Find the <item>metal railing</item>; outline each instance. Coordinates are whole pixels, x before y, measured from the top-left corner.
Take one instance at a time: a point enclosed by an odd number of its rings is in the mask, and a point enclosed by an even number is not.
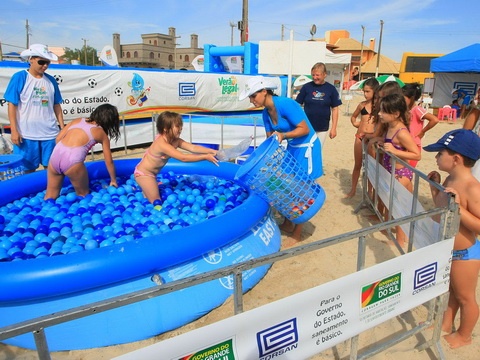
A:
[[[27,333],[33,333],[39,360],[51,360],[45,329],[49,327],[149,299],[192,286],[230,275],[234,277],[234,285],[233,294],[235,314],[243,312],[242,272],[257,267],[294,257],[348,241],[357,241],[357,272],[365,267],[366,249],[366,238],[374,233],[404,224],[410,224],[410,238],[408,252],[412,251],[413,240],[416,221],[440,215],[440,226],[439,241],[453,237],[458,230],[459,218],[458,207],[451,196],[447,207],[433,209],[417,212],[414,206],[410,215],[397,219],[391,219],[369,227],[345,233],[298,246],[220,269],[168,283],[161,283],[160,276],[153,274],[152,281],[158,286],[138,291],[32,319],[0,328],[0,341]],[[441,315],[445,309],[448,293],[426,302],[427,318],[412,329],[378,343],[364,352],[359,354],[358,343],[358,336],[351,338],[350,359],[364,359],[374,355],[404,340],[421,332],[433,324],[434,330],[432,337],[416,347],[421,350],[432,347],[437,351],[439,358],[445,359],[440,343],[441,323]],[[358,208],[368,206],[375,212],[378,201],[378,194],[373,200],[369,197],[367,188],[367,167],[365,167],[363,178],[363,189],[362,202]],[[441,185],[430,181],[427,176],[412,168],[415,175],[413,198],[418,198],[419,181],[424,180],[430,185],[442,189]],[[409,165],[392,155],[393,161],[401,161],[405,166]],[[404,253],[402,248],[396,244],[400,252]],[[378,187],[378,174],[375,174],[377,179],[376,183]]]

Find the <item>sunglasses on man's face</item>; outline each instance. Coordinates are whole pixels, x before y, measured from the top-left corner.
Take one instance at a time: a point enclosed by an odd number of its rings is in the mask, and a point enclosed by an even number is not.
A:
[[[46,60],[37,60],[37,62],[40,66],[49,65],[50,63],[50,61]]]

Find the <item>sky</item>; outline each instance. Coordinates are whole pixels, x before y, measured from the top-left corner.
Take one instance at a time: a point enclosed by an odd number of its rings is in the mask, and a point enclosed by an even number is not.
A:
[[[146,0],[142,1],[122,0],[78,0],[74,1],[34,0],[2,0],[0,19],[0,37],[3,53],[14,51],[21,52],[26,46],[26,20],[29,24],[30,44],[41,43],[50,46],[80,49],[86,44],[100,51],[106,45],[112,45],[113,33],[120,33],[121,44],[141,43],[141,34],[156,33],[168,34],[168,27],[176,27],[178,48],[190,47],[190,34],[197,34],[200,48],[205,44],[220,46],[231,46],[233,33],[233,45],[240,45],[240,32],[235,26],[242,17],[243,0]],[[363,1],[341,0],[315,0],[299,2],[288,0],[262,1],[249,0],[248,5],[249,41],[253,42],[282,40],[282,27],[284,40],[288,40],[292,31],[294,40],[303,41],[313,38],[310,32],[313,24],[317,28],[314,38],[324,38],[327,30],[347,30],[352,38],[362,42],[362,36],[367,47],[371,38],[375,38],[376,44],[375,50],[388,57],[400,63],[403,52],[446,54],[480,41],[479,11],[480,3],[476,1],[468,1],[468,6],[461,6],[448,0],[375,0]],[[380,24],[383,19],[383,30]]]

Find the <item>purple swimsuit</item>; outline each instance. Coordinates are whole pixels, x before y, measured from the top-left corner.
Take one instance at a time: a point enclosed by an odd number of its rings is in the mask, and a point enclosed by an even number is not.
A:
[[[85,118],[82,118],[78,124],[72,125],[68,131],[72,129],[82,129],[87,135],[89,139],[85,145],[74,147],[65,146],[61,141],[57,143],[53,151],[50,159],[50,163],[56,172],[60,174],[63,174],[74,165],[81,162],[84,162],[87,155],[91,148],[97,143],[94,139],[91,133],[91,128],[97,128],[97,125],[86,122]]]
[[[402,168],[395,169],[395,172],[396,178],[402,177],[406,177],[411,181],[413,177],[413,171],[410,169],[406,167],[402,167]],[[392,171],[391,156],[386,153],[385,153],[383,157],[383,164],[386,170],[391,173]],[[389,139],[385,137],[384,142],[385,143],[392,143],[392,144],[396,149],[401,150],[406,150],[406,149],[400,146],[393,144],[392,140],[393,140],[400,130],[409,130],[406,128],[401,128]]]

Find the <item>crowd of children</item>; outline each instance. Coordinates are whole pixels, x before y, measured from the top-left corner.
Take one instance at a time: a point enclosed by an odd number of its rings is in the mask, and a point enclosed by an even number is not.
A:
[[[432,197],[436,206],[447,206],[447,193],[453,194],[460,208],[460,229],[455,237],[450,278],[450,293],[448,307],[443,318],[442,330],[447,333],[444,337],[451,348],[457,348],[472,343],[472,333],[479,316],[479,309],[476,300],[476,288],[480,267],[480,241],[476,239],[480,231],[480,183],[472,174],[472,169],[480,157],[480,136],[469,129],[475,126],[466,122],[467,128],[450,131],[435,143],[422,148],[426,151],[437,151],[436,159],[439,170],[449,173],[444,182],[445,192],[440,192],[435,186],[431,186]],[[397,181],[411,191],[413,171],[421,157],[421,140],[427,131],[433,128],[439,121],[437,117],[416,104],[422,94],[419,84],[405,84],[402,88],[395,82],[388,82],[376,88],[373,100],[371,83],[365,82],[363,88],[366,100],[360,103],[352,116],[352,124],[359,128],[363,121],[372,117],[366,113],[371,112],[374,126],[366,132],[358,130],[354,144],[355,154],[355,165],[352,177],[352,189],[345,197],[350,197],[355,194],[360,170],[357,166],[357,157],[361,159],[362,153],[357,156],[358,139],[368,142],[369,147],[364,148],[381,147],[384,153],[381,163],[386,170],[394,173]],[[406,238],[402,230],[397,226],[396,237],[400,246],[405,245]],[[436,171],[431,171],[428,176],[432,181],[440,183],[440,174]],[[460,318],[459,326],[455,329],[454,320],[459,312]],[[384,206],[380,203],[379,212],[384,215],[387,213]],[[406,162],[392,161],[391,154]],[[356,119],[360,113],[365,116],[358,123]]]

